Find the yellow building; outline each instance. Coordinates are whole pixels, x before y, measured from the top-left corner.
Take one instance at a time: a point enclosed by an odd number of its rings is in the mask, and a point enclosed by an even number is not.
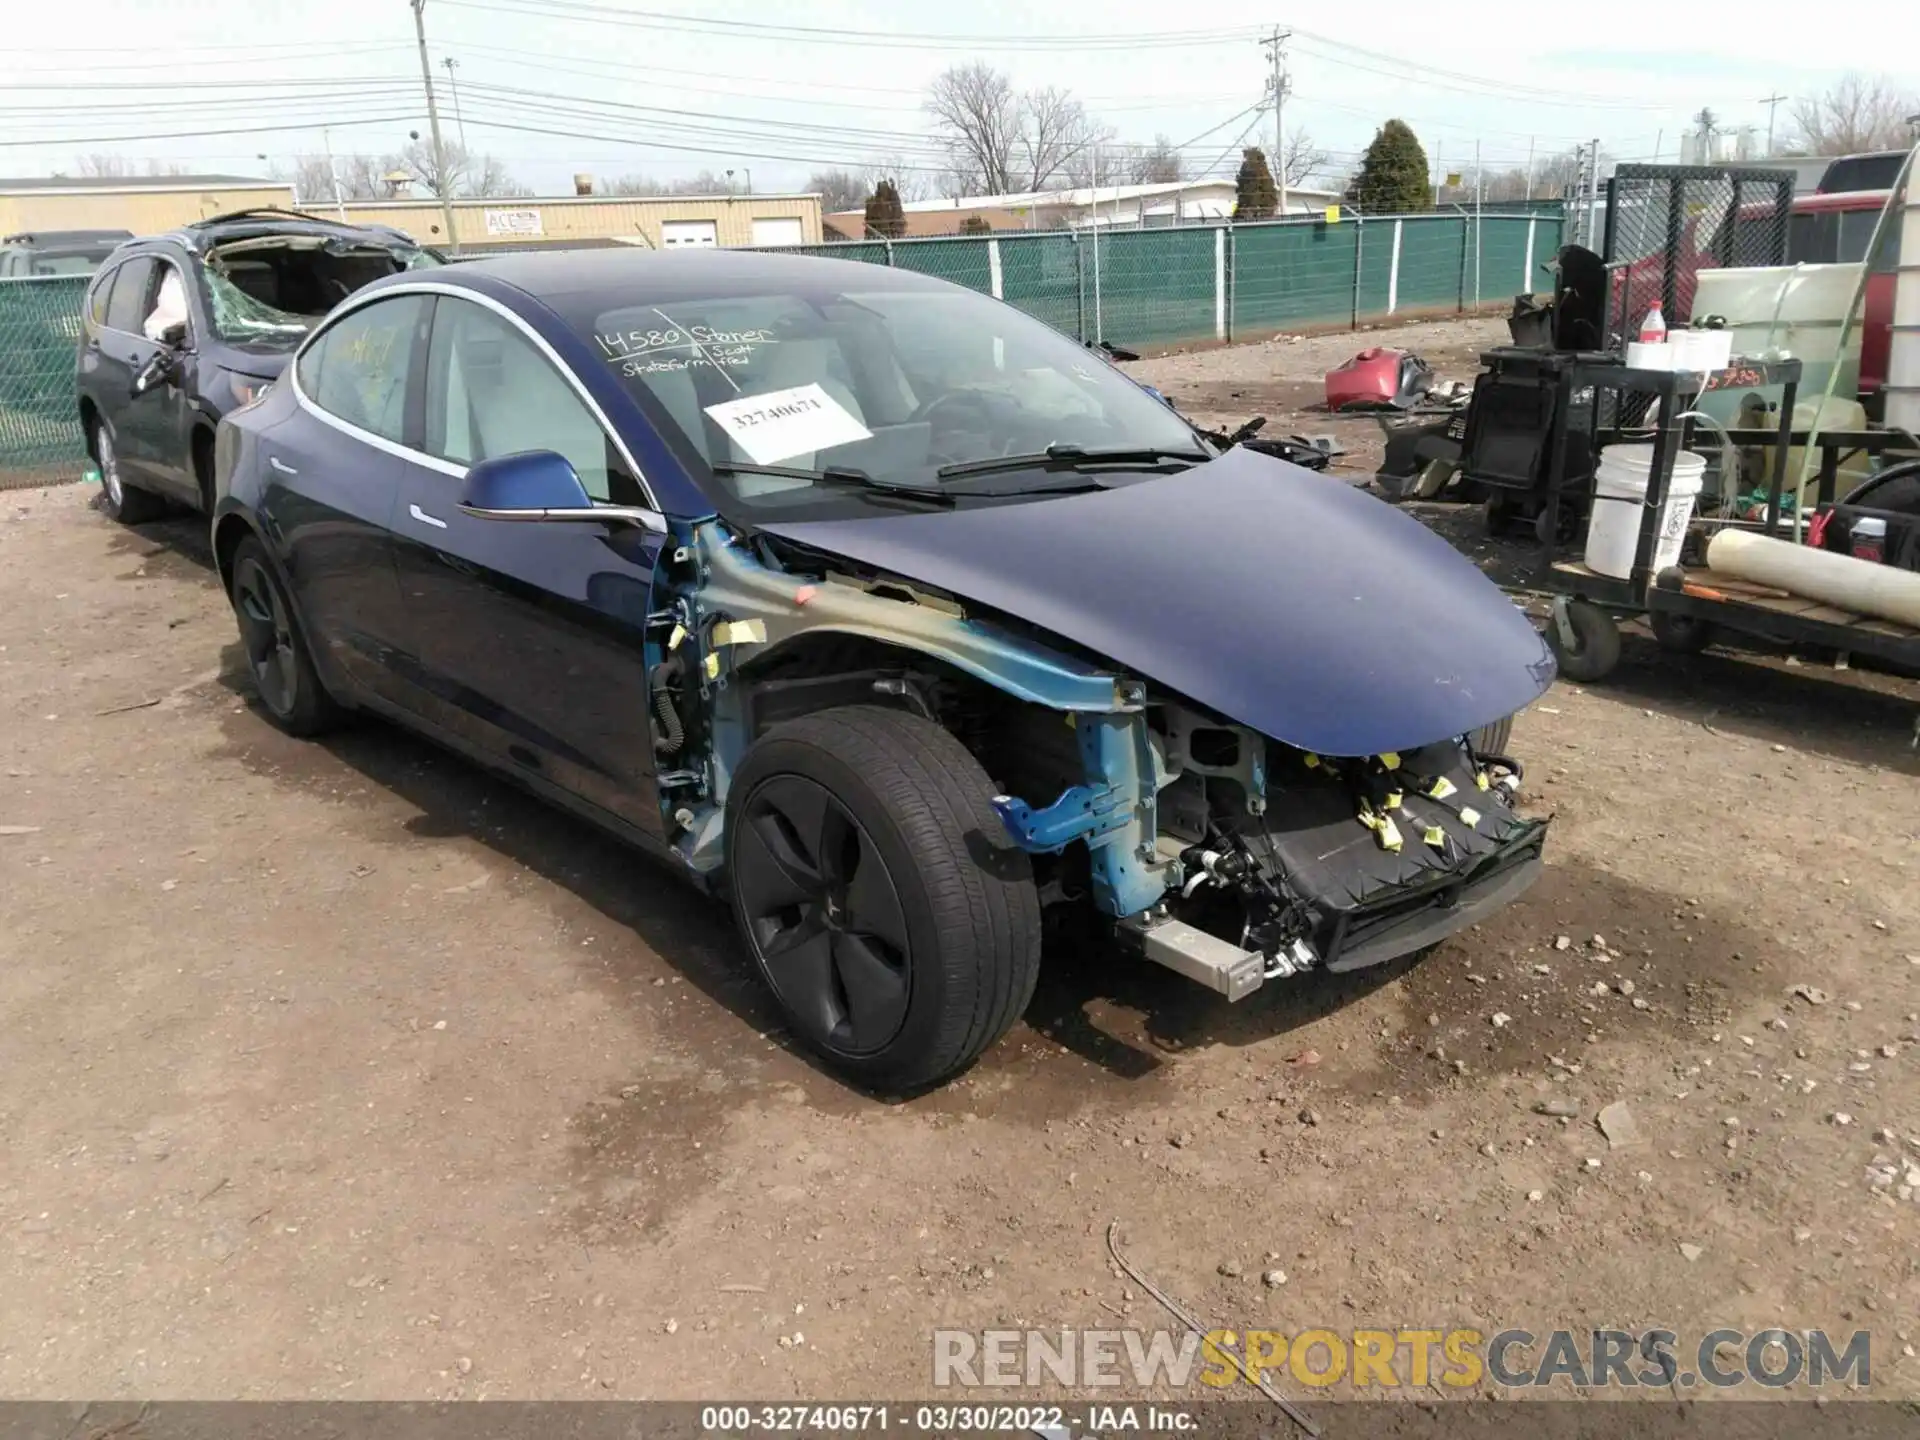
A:
[[[546,248],[623,243],[661,249],[689,247],[821,244],[822,237],[820,196],[809,194],[753,194],[637,197],[587,194],[574,196],[455,200],[452,204],[457,247],[463,254],[498,248]],[[64,230],[126,230],[135,235],[157,234],[212,215],[259,207],[295,208],[295,194],[286,183],[219,175],[184,175],[151,177],[0,179],[0,234]],[[391,226],[436,249],[451,250],[439,202],[429,197],[347,202],[342,208],[323,197],[305,197],[299,208],[318,216]]]
[[[808,194],[736,195],[710,196],[578,196],[454,200],[452,206],[455,240],[463,254],[494,247],[515,248],[624,243],[659,249],[822,243],[820,196]],[[403,230],[419,242],[440,249],[450,248],[439,203],[431,198],[382,201],[347,201],[344,208],[348,220],[391,226]],[[315,214],[336,215],[337,207],[315,203],[307,206]]]
[[[217,174],[140,177],[61,177],[20,179],[0,178],[0,234],[72,230],[123,230],[139,235],[163,232],[208,216],[262,206],[292,207],[294,195],[286,183]]]

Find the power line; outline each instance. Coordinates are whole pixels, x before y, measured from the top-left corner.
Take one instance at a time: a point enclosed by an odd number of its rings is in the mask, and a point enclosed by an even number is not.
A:
[[[1121,34],[1036,35],[946,34],[871,31],[849,28],[790,25],[628,9],[591,4],[583,0],[519,0],[515,3],[487,3],[483,0],[443,0],[446,5],[466,9],[687,33],[719,34],[784,42],[866,46],[875,48],[954,50],[1062,50],[1075,51],[1208,46],[1241,43],[1254,33],[1248,29],[1205,31],[1183,30]]]

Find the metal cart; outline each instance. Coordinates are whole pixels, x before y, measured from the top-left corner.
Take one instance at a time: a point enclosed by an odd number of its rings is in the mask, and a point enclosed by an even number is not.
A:
[[[1562,552],[1559,519],[1567,494],[1562,437],[1549,439],[1537,587],[1554,594],[1546,636],[1564,675],[1582,683],[1599,682],[1620,660],[1619,615],[1645,613],[1662,648],[1697,654],[1719,629],[1920,666],[1920,631],[1712,573],[1683,545],[1682,562],[1656,574],[1654,564],[1676,457],[1693,443],[1695,424],[1686,414],[1699,395],[1712,390],[1781,385],[1778,429],[1736,429],[1726,432],[1731,444],[1764,447],[1769,455],[1767,500],[1763,517],[1750,522],[1694,518],[1689,543],[1712,529],[1745,523],[1767,534],[1791,535],[1794,526],[1781,507],[1788,453],[1792,447],[1816,443],[1821,453],[1819,504],[1832,504],[1840,459],[1847,454],[1913,447],[1914,440],[1900,431],[1797,433],[1791,427],[1801,368],[1799,361],[1737,361],[1727,369],[1707,376],[1629,368],[1611,356],[1581,356],[1562,370],[1554,411],[1557,427],[1565,423],[1578,395],[1592,408],[1592,432],[1599,446],[1629,437],[1646,441],[1649,428],[1620,425],[1619,417],[1648,410],[1628,398],[1659,401],[1659,422],[1651,428],[1654,457],[1638,528],[1633,569],[1625,580],[1602,574]],[[1591,487],[1580,495],[1591,508]]]

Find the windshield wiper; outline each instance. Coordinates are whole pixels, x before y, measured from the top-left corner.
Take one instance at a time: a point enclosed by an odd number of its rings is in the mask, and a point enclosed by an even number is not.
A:
[[[1099,464],[1145,464],[1180,461],[1198,464],[1214,458],[1204,452],[1158,447],[1093,447],[1056,442],[1040,453],[994,457],[953,463],[940,468],[936,473],[941,480],[963,476],[1037,467],[1065,465],[1071,467]]]
[[[952,508],[956,502],[947,492],[920,487],[901,485],[881,480],[856,467],[831,465],[818,469],[720,461],[709,465],[713,473],[757,475],[855,487],[872,493],[924,503],[942,508]]]

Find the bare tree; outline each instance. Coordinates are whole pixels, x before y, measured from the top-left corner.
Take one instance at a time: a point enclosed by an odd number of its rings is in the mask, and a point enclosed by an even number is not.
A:
[[[1024,189],[1039,190],[1053,183],[1080,157],[1111,142],[1113,131],[1092,121],[1081,103],[1066,91],[1052,86],[1026,92],[1017,103],[1016,120],[1019,152],[1024,164]]]
[[[882,178],[891,180],[901,200],[909,203],[933,198],[936,193],[943,193],[943,187],[937,183],[941,179],[916,166],[903,155],[897,153],[880,156],[862,167],[858,177],[864,187],[863,196],[873,191]],[[944,193],[958,195],[966,193],[964,189],[952,188],[954,177],[949,175]]]
[[[945,70],[932,84],[925,106],[948,150],[954,174],[980,193],[1001,193],[1016,189],[1013,177],[1023,122],[1023,103],[1006,74],[982,62],[974,62]]]
[[[1911,142],[1906,118],[1920,111],[1920,98],[1914,91],[1900,89],[1885,77],[1869,77],[1851,71],[1823,94],[1794,102],[1793,115],[1795,129],[1794,148],[1813,155],[1836,155],[1891,148],[1903,148]]]
[[[1178,182],[1185,178],[1185,159],[1165,134],[1158,134],[1151,145],[1136,150],[1129,156],[1126,170],[1131,183],[1149,184]]]
[[[1301,185],[1312,176],[1325,170],[1330,158],[1327,153],[1316,146],[1310,133],[1304,129],[1295,129],[1284,138],[1286,142],[1283,163],[1285,177],[1289,186]]]
[[[163,162],[151,159],[137,163],[124,156],[98,152],[76,157],[75,175],[87,178],[127,178],[139,175],[150,177],[176,176],[188,173],[185,166],[172,162]]]
[[[813,172],[806,181],[806,189],[820,194],[822,209],[827,212],[846,211],[862,207],[873,186],[864,178],[845,167]]]
[[[620,177],[610,183],[607,192],[618,195],[648,197],[700,195],[704,196],[725,195],[732,192],[732,181],[710,169],[704,169],[695,175],[665,181],[635,173]]]
[[[513,178],[499,158],[488,154],[471,152],[457,142],[447,141],[441,146],[441,158],[445,164],[444,187],[446,194],[488,198],[525,196],[533,192]],[[387,169],[402,171],[433,195],[442,194],[442,177],[436,164],[434,148],[429,141],[415,140],[396,156],[388,157],[380,163]]]

